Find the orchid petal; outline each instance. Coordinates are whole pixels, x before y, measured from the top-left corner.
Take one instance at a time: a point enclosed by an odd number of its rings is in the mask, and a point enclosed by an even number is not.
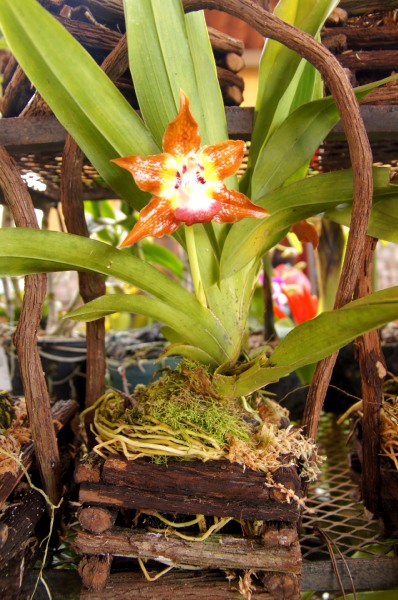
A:
[[[164,151],[176,157],[183,157],[191,151],[198,151],[200,146],[201,137],[200,137],[198,125],[191,113],[189,107],[189,99],[182,90],[180,93],[180,110],[176,119],[169,124],[165,131],[163,138],[163,147]]]
[[[265,209],[252,203],[245,195],[239,192],[229,190],[224,186],[213,192],[213,198],[221,203],[222,207],[219,213],[214,217],[214,221],[221,223],[233,223],[244,218],[250,217],[255,218],[263,218],[269,214]]]
[[[214,174],[217,179],[222,180],[236,173],[242,162],[244,156],[245,144],[242,140],[227,140],[213,145],[205,146],[200,150],[200,156],[205,158],[204,163],[205,168],[209,169],[213,169]]]
[[[155,197],[151,199],[148,205],[141,210],[139,219],[133,228],[120,245],[124,247],[134,244],[144,237],[147,236],[161,237],[166,234],[171,234],[180,226],[181,222],[176,219],[169,201],[163,198]]]
[[[311,243],[314,249],[316,249],[318,245],[319,240],[319,236],[316,229],[312,224],[305,220],[302,220],[292,225],[291,230],[297,237],[301,242],[307,243]]]
[[[303,289],[294,291],[284,288],[290,310],[296,324],[300,324],[303,322],[313,318],[317,315],[318,309],[318,300],[316,296],[312,296],[308,289],[304,288]]]
[[[149,192],[156,196],[160,196],[165,188],[173,185],[176,175],[176,170],[170,155],[166,154],[159,154],[145,157],[136,155],[118,158],[111,160],[117,165],[131,172],[138,187],[143,191]]]

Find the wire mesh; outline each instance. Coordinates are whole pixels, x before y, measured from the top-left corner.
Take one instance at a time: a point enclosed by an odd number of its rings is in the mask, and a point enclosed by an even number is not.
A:
[[[349,471],[347,438],[349,433],[347,424],[340,426],[336,423],[338,416],[332,412],[322,415],[319,432],[318,443],[320,454],[326,455],[326,459],[322,466],[322,471],[317,481],[313,483],[309,490],[307,505],[311,509],[304,514],[301,541],[301,546],[303,559],[312,561],[330,559],[330,554],[323,537],[328,538],[332,543],[335,553],[354,558],[365,557],[384,556],[392,552],[398,540],[384,539],[381,534],[378,522],[367,515],[363,505],[360,501],[358,487],[351,479]]]

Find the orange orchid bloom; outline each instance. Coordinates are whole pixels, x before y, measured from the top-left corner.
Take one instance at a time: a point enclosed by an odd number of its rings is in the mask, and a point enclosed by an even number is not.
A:
[[[136,155],[114,159],[113,162],[131,172],[138,187],[142,190],[153,194],[149,204],[141,210],[139,219],[121,245],[125,247],[133,244],[146,236],[161,237],[165,234],[171,234],[182,224],[208,223],[213,220],[219,223],[232,223],[247,217],[262,218],[269,214],[266,210],[254,204],[243,193],[228,190],[223,183],[224,179],[234,174],[241,164],[244,155],[245,143],[239,140],[229,140],[212,145],[200,147],[200,137],[198,125],[190,112],[188,99],[184,92],[180,92],[180,113],[166,128],[163,138],[163,153],[144,157]]]

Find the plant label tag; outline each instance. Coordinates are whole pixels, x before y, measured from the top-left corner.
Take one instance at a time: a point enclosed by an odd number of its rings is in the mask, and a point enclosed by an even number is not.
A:
[[[6,354],[3,347],[0,345],[0,390],[11,391],[12,389],[11,379]]]

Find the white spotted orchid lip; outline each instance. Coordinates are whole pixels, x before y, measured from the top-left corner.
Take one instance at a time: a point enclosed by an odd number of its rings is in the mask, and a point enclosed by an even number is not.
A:
[[[239,140],[229,140],[212,145],[201,147],[198,126],[191,113],[187,96],[181,91],[179,115],[168,126],[163,137],[163,154],[144,157],[136,155],[114,159],[115,163],[131,172],[138,187],[144,191],[151,192],[153,196],[147,206],[142,209],[138,221],[121,245],[130,246],[146,236],[161,237],[165,234],[171,234],[182,224],[208,223],[213,220],[219,223],[232,223],[246,217],[263,218],[269,214],[265,209],[252,203],[244,194],[226,189],[223,180],[236,172],[242,162],[245,146],[244,142]]]

